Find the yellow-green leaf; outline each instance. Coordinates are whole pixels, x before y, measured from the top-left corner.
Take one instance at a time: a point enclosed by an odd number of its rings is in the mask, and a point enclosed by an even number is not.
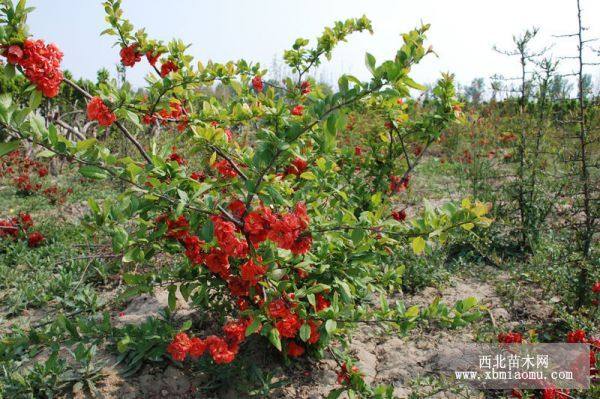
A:
[[[418,255],[420,255],[424,250],[426,246],[426,244],[425,240],[421,237],[417,237],[413,239],[412,244],[412,248],[414,253]]]

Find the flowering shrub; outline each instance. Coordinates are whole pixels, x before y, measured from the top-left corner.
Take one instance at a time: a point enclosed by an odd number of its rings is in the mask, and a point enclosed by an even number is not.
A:
[[[67,195],[72,193],[71,187],[65,190],[50,182],[49,175],[48,164],[43,162],[33,160],[23,151],[15,150],[0,159],[0,179],[4,178],[8,184],[12,184],[16,189],[18,195],[29,196],[37,193],[46,197],[51,204],[58,204],[65,201]]]
[[[600,339],[587,336],[586,332],[583,330],[577,330],[567,333],[566,340],[567,343],[582,343],[590,345],[590,355],[589,359],[590,365],[590,372],[591,376],[598,374],[598,361],[597,354],[600,353]],[[540,390],[542,399],[566,399],[570,397],[568,389],[558,389],[553,386],[549,386],[546,384],[541,386]],[[512,332],[498,334],[498,342],[509,344],[514,343],[523,343],[523,338],[520,333]],[[524,398],[522,390],[514,389],[511,394],[512,397],[517,398]]]
[[[41,233],[36,231],[29,233],[34,224],[30,215],[26,213],[20,213],[19,215],[10,219],[0,219],[0,240],[23,240],[27,241],[29,247],[34,248],[40,246],[45,239]]]
[[[135,67],[144,54],[154,71],[144,92],[133,94],[126,87],[107,82],[95,93],[88,93],[67,79],[66,83],[86,95],[88,118],[121,133],[139,153],[138,159],[112,152],[92,138],[75,144],[43,125],[35,114],[22,110],[5,95],[0,103],[0,124],[18,139],[28,140],[79,166],[82,176],[95,179],[115,178],[131,186],[117,201],[89,202],[97,226],[112,236],[112,247],[125,263],[147,263],[158,253],[182,254],[187,261],[172,269],[124,275],[131,286],[125,297],[151,291],[154,283],[169,282],[169,310],[175,310],[176,293],[227,320],[221,329],[209,334],[178,333],[166,349],[176,362],[208,355],[218,364],[232,363],[247,335],[264,335],[284,356],[322,355],[333,339],[345,339],[338,323],[351,323],[376,316],[364,299],[375,291],[384,296],[386,289],[379,265],[388,263],[393,252],[411,250],[419,255],[456,234],[490,224],[487,205],[467,199],[438,210],[428,209],[408,221],[405,211],[396,209],[397,198],[410,187],[410,174],[426,150],[460,114],[450,75],[443,76],[435,89],[431,108],[417,114],[418,103],[407,100],[411,89],[423,89],[409,77],[410,69],[432,50],[423,47],[427,25],[403,35],[404,43],[394,58],[377,65],[375,58],[367,53],[367,65],[373,77],[365,83],[352,76],[340,77],[338,91],[330,95],[307,79],[307,74],[332,54],[334,47],[355,32],[371,31],[371,22],[365,17],[336,23],[318,38],[313,48],[306,39],[298,39],[283,57],[298,79],[285,79],[282,83],[263,80],[267,70],[243,60],[224,64],[193,62],[185,44],[175,40],[167,44],[149,38],[144,29],[134,32],[132,24],[123,18],[119,0],[104,1],[109,27],[104,34],[116,37],[124,67]],[[367,107],[384,111],[388,120],[383,126],[376,126],[351,149],[345,143],[352,107]],[[230,100],[204,99],[199,89],[212,86],[216,81],[231,88],[235,94]],[[359,393],[368,390],[348,359],[340,381]],[[0,43],[19,43],[25,40],[24,30],[5,30]],[[161,140],[150,144],[137,140],[156,127],[162,132]],[[420,147],[417,158],[401,158],[407,143]],[[21,26],[22,14],[5,11],[9,24]],[[398,313],[398,319],[414,320],[414,309]]]

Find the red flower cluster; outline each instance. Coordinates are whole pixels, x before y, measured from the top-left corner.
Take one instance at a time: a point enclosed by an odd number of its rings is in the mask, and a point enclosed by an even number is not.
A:
[[[355,366],[352,367],[349,371],[346,363],[343,363],[340,370],[337,374],[337,380],[339,384],[349,384],[350,382],[350,378],[353,374],[357,374],[360,373],[359,369]]]
[[[542,399],[567,399],[571,396],[569,396],[569,391],[568,389],[562,390],[551,387],[553,388],[548,388],[544,389],[542,396]]]
[[[179,166],[187,164],[187,160],[186,160],[180,155],[176,152],[177,150],[177,148],[173,146],[172,148],[172,152],[167,159],[167,160],[176,162]]]
[[[268,208],[263,206],[254,211],[249,212],[244,219],[244,230],[249,236],[252,243],[256,246],[267,239],[277,244],[280,248],[289,250],[296,254],[303,254],[309,251],[312,244],[312,235],[306,231],[309,222],[309,218],[306,212],[306,206],[302,203],[298,203],[292,213],[280,214],[275,214]]]
[[[330,307],[330,301],[325,298],[322,294],[316,294],[315,299],[316,297],[316,305],[315,307],[317,312],[318,312]]]
[[[587,340],[585,331],[581,330],[576,330],[567,334],[567,342],[570,343],[587,343]]]
[[[28,233],[29,229],[33,227],[33,220],[29,214],[20,212],[18,216],[10,219],[0,219],[0,238],[18,239],[20,237],[28,240],[28,246],[32,248],[37,247],[43,242],[45,238],[41,233],[37,232]]]
[[[157,61],[159,58],[161,54],[157,52],[155,55],[153,51],[147,51],[146,53],[146,57],[151,66],[155,66]]]
[[[301,105],[297,105],[292,109],[291,114],[297,116],[302,116],[304,111],[304,107]]]
[[[151,125],[155,123],[157,119],[160,119],[162,125],[166,125],[171,122],[175,122],[177,123],[176,127],[179,132],[183,132],[187,128],[189,121],[186,109],[182,107],[180,103],[176,101],[171,101],[168,109],[161,109],[158,113],[152,114],[145,114],[142,119],[142,122],[147,125]]]
[[[237,172],[235,170],[227,160],[223,159],[212,164],[212,167],[216,169],[223,177],[228,178],[233,178],[237,176]]]
[[[25,75],[45,96],[50,98],[55,97],[58,93],[63,79],[63,75],[60,69],[60,64],[62,60],[63,54],[56,45],[52,44],[46,45],[43,40],[32,40],[26,39],[22,46],[12,45],[5,49],[3,54],[7,59],[10,64],[22,66]]]
[[[21,195],[30,195],[42,190],[42,184],[31,180],[34,179],[43,179],[49,176],[47,165],[31,159],[24,152],[14,151],[1,158],[0,164],[0,177],[7,177],[16,175],[11,181],[15,185],[17,192]],[[57,186],[50,186],[42,191],[43,195],[47,197],[50,203],[55,204],[64,201],[67,194],[72,193],[72,188],[61,192]]]
[[[306,171],[308,167],[308,163],[303,159],[299,157],[296,157],[292,162],[286,169],[284,175],[294,175],[299,176],[305,171]]]
[[[401,177],[392,175],[391,177],[390,175],[390,183],[389,188],[392,193],[398,193],[407,189],[410,181],[410,174],[405,177]]]
[[[31,183],[29,175],[23,174],[14,179],[14,183],[17,188],[18,192],[24,195],[30,195],[35,192],[40,190],[42,186],[38,183],[39,184],[33,184]]]
[[[254,89],[255,90],[260,93],[261,92],[263,91],[264,87],[261,76],[257,75],[252,80],[252,85]]]
[[[362,154],[362,148],[359,146],[355,146],[354,151],[355,155],[357,156],[361,156]]]
[[[519,333],[514,332],[511,332],[507,333],[500,333],[497,338],[498,338],[498,342],[503,343],[509,344],[514,343],[521,343],[523,342],[523,338],[521,334]]]
[[[597,294],[600,293],[600,281],[596,281],[592,286],[592,292]]]
[[[304,95],[309,94],[311,91],[311,85],[309,81],[305,81],[301,83],[301,93]]]
[[[174,72],[178,72],[179,68],[173,61],[169,60],[168,60],[161,65],[161,67],[160,71],[161,77],[165,77],[170,74],[168,73]]]
[[[203,340],[197,337],[191,338],[185,333],[178,333],[167,347],[167,352],[177,361],[184,361],[188,355],[194,360],[198,358],[208,351],[216,364],[224,364],[231,363],[235,358],[238,352],[240,343],[244,341],[246,328],[252,323],[252,319],[241,319],[236,321],[231,321],[225,324],[223,330],[225,338],[212,335]]]
[[[191,179],[195,180],[200,182],[205,180],[206,178],[206,177],[205,173],[201,171],[196,171],[198,172],[193,172],[190,176]]]
[[[292,341],[288,344],[287,349],[287,355],[291,357],[298,357],[303,355],[306,349],[302,346],[293,341]]]
[[[142,54],[138,52],[138,44],[136,43],[122,48],[120,52],[121,61],[124,66],[128,67],[132,67],[141,60]]]
[[[106,105],[100,97],[93,97],[89,102],[87,106],[87,115],[89,120],[96,120],[102,126],[109,127],[116,121],[116,117]]]
[[[406,220],[407,215],[405,210],[403,209],[401,210],[396,210],[391,213],[392,218],[398,221],[402,221]]]
[[[32,248],[34,248],[40,246],[42,242],[43,242],[45,238],[41,233],[37,232],[34,232],[28,235],[28,246]]]

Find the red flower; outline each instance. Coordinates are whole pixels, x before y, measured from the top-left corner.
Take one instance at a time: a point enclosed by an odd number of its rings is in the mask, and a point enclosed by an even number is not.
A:
[[[567,342],[570,343],[587,343],[586,335],[585,331],[584,331],[580,329],[569,333],[567,335]]]
[[[275,325],[281,336],[289,338],[294,338],[297,334],[297,333],[301,326],[301,322],[296,314],[290,314],[279,321],[275,323]]]
[[[252,84],[254,89],[258,92],[262,92],[264,87],[263,84],[261,76],[257,75],[252,80]]]
[[[513,398],[522,399],[523,397],[522,392],[516,389],[513,389],[511,393],[511,395]]]
[[[22,229],[26,230],[31,227],[33,226],[33,221],[30,215],[26,213],[22,212],[20,212],[18,217],[17,222]]]
[[[241,218],[241,217],[246,211],[246,207],[244,203],[240,200],[233,200],[228,206],[228,208],[236,218]]]
[[[179,361],[183,361],[191,347],[192,343],[190,339],[187,334],[182,332],[177,334],[174,338],[172,342],[167,346],[167,352],[172,356],[174,360]]]
[[[292,109],[291,114],[297,116],[302,116],[304,111],[304,107],[301,105],[297,105]]]
[[[248,282],[252,285],[257,285],[259,278],[267,271],[265,266],[258,265],[251,259],[246,262],[240,266],[240,273],[243,280]]]
[[[93,120],[97,120],[100,125],[107,127],[112,125],[116,121],[116,117],[111,111],[105,104],[100,97],[93,97],[90,101],[87,106],[87,113],[88,119]]]
[[[362,148],[359,146],[355,146],[354,151],[354,152],[356,156],[360,156],[362,153]]]
[[[207,348],[206,342],[203,340],[199,338],[195,337],[190,340],[190,344],[189,347],[188,352],[191,358],[195,360],[196,359],[203,355]]]
[[[175,161],[179,166],[187,164],[187,162],[183,157],[176,153],[176,147],[172,147],[172,152],[167,159],[170,161]]]
[[[330,301],[326,299],[323,295],[319,293],[320,294],[316,294],[316,308],[317,312],[323,310],[327,308],[331,305]]]
[[[227,339],[230,344],[238,344],[245,340],[245,333],[247,326],[252,322],[248,323],[245,319],[239,319],[241,320],[231,321],[227,322],[223,327],[223,331]]]
[[[146,125],[151,125],[155,123],[156,121],[156,116],[147,114],[145,114],[142,119],[142,123],[143,123]]]
[[[212,248],[209,254],[205,258],[205,263],[208,269],[212,272],[219,275],[223,278],[226,279],[231,275],[229,270],[230,266],[229,261],[229,256],[224,252],[216,248]]]
[[[227,178],[233,178],[237,176],[237,172],[233,168],[227,160],[223,159],[214,163],[212,166],[214,168],[223,176]]]
[[[154,54],[153,51],[147,51],[146,53],[146,57],[151,66],[155,66],[157,61],[161,54],[159,53]]]
[[[304,254],[308,252],[312,245],[312,235],[309,233],[303,233],[294,241],[290,249],[293,254],[298,255]]]
[[[3,55],[6,56],[9,63],[14,65],[20,63],[24,53],[21,47],[17,45],[10,45]]]
[[[218,364],[225,364],[230,363],[234,360],[238,350],[238,346],[236,345],[229,346],[225,340],[219,337],[213,335],[206,338],[205,342],[213,360]]]
[[[43,40],[32,40],[26,39],[22,47],[14,45],[9,47],[4,53],[10,63],[20,65],[23,69],[25,76],[47,97],[51,98],[57,95],[63,79],[63,75],[60,69],[60,64],[62,60],[63,54],[54,44],[46,45]]]
[[[161,67],[160,71],[161,77],[166,77],[169,73],[174,72],[178,72],[179,68],[173,61],[169,60],[167,61],[161,65]]]
[[[348,371],[347,363],[343,363],[340,370],[337,374],[338,376],[337,380],[339,384],[349,384],[350,382],[350,378],[351,374],[355,374],[359,372],[359,369],[355,366],[354,365],[350,371]]]
[[[569,390],[559,390],[553,387],[549,388],[545,388],[543,392],[542,399],[567,399],[569,396]]]
[[[393,193],[397,193],[406,189],[407,189],[410,181],[410,175],[406,176],[407,177],[390,176],[390,189]]]
[[[139,44],[133,44],[122,48],[120,52],[121,61],[124,66],[128,67],[132,67],[141,60],[141,54],[137,50]]]
[[[246,281],[239,277],[235,276],[231,277],[230,275],[227,282],[231,295],[238,297],[245,297],[249,295],[250,284]]]
[[[229,256],[244,257],[248,250],[248,246],[246,242],[239,239],[235,236],[236,227],[233,223],[225,220],[218,216],[212,216],[211,219],[214,226],[214,233],[221,249]]]
[[[290,341],[287,347],[287,355],[291,357],[298,357],[303,355],[305,351],[304,347],[298,344],[293,341]]]
[[[236,299],[236,303],[240,311],[244,311],[248,309],[250,305],[250,302],[245,298],[240,297]]]
[[[309,94],[311,91],[311,85],[309,81],[305,81],[301,83],[301,93],[304,95]]]
[[[308,323],[310,327],[311,333],[311,334],[307,342],[311,344],[314,344],[318,342],[320,338],[320,334],[318,330],[319,328],[319,324],[313,320],[309,320]]]
[[[205,173],[200,171],[201,172],[193,172],[190,176],[191,179],[198,181],[203,181],[207,178],[206,177]]]
[[[251,242],[256,245],[266,240],[268,232],[270,228],[268,218],[264,217],[261,213],[254,211],[250,211],[244,219],[244,231],[249,234]],[[269,216],[271,216],[271,211],[267,208],[263,208],[263,213],[265,213]]]
[[[35,233],[31,233],[28,237],[28,246],[32,248],[38,247],[45,238],[42,234],[38,232],[33,232]]]
[[[48,170],[46,168],[42,167],[38,169],[38,175],[40,178],[44,177],[48,174]]]
[[[0,220],[0,238],[9,236],[12,237],[17,237],[19,233],[19,229],[15,221],[11,220]]]
[[[392,218],[398,221],[404,221],[406,218],[406,212],[403,208],[403,210],[397,211],[393,211],[391,214]]]
[[[304,279],[308,277],[308,272],[303,269],[299,268],[297,268],[296,271],[300,279]]]
[[[508,333],[500,333],[498,336],[498,342],[503,343],[509,344],[512,343],[522,343],[523,338],[521,334],[514,332],[510,332]]]
[[[600,281],[595,282],[592,286],[592,291],[595,293],[600,293]]]
[[[285,172],[286,175],[295,174],[293,175],[300,176],[307,169],[308,165],[308,163],[303,159],[299,157],[296,157],[292,162],[290,166],[288,166]]]
[[[268,312],[271,317],[280,318],[284,318],[290,315],[290,311],[288,305],[286,301],[280,298],[273,301],[268,305]]]

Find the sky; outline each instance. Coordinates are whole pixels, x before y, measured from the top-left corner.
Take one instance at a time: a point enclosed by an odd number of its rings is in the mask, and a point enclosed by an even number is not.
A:
[[[334,82],[341,73],[349,73],[366,80],[369,75],[364,62],[364,54],[368,51],[380,61],[392,58],[402,43],[400,34],[424,23],[432,24],[427,40],[439,56],[430,56],[413,69],[413,78],[421,83],[433,83],[442,72],[453,72],[460,83],[468,83],[475,78],[501,74],[507,77],[518,76],[518,59],[499,55],[492,47],[511,48],[512,36],[534,26],[540,27],[540,35],[533,43],[533,49],[555,44],[548,54],[555,56],[568,56],[576,53],[576,43],[571,39],[557,39],[552,36],[574,32],[577,26],[576,0],[410,0],[220,0],[216,1],[194,0],[123,0],[124,15],[138,28],[144,26],[151,37],[164,40],[179,38],[192,45],[190,53],[203,62],[210,60],[221,62],[243,58],[270,68],[275,57],[280,57],[297,37],[311,39],[317,37],[325,27],[338,20],[365,15],[373,21],[374,34],[360,33],[353,35],[334,52],[332,61],[322,64],[315,77]],[[79,77],[94,79],[99,68],[106,67],[113,73],[119,60],[118,49],[113,48],[114,37],[98,36],[106,26],[101,0],[29,0],[28,5],[37,7],[28,20],[32,36],[57,44],[64,52],[63,66]],[[600,0],[581,0],[588,37],[600,37],[600,27],[596,18],[600,13]],[[136,86],[142,85],[144,76],[149,70],[143,62],[128,71],[128,79]],[[573,72],[575,64],[565,60],[561,68],[564,73]],[[587,69],[597,81],[600,76],[600,66]]]

